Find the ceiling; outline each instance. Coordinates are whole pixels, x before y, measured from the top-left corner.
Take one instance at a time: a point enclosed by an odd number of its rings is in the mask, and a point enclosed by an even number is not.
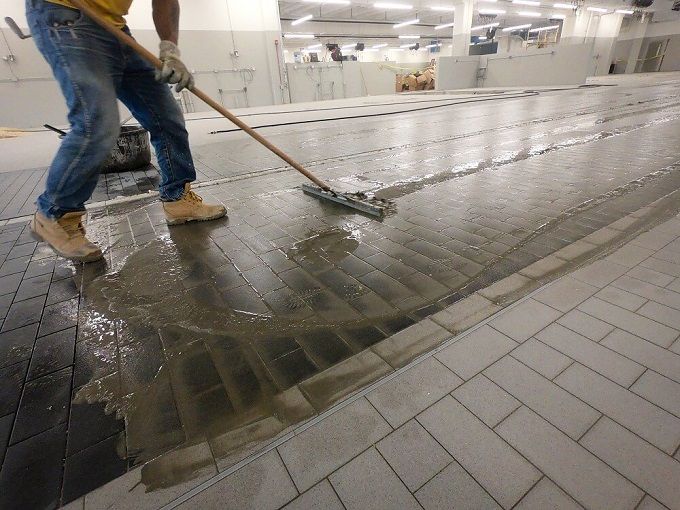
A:
[[[413,9],[409,10],[379,9],[374,7],[375,0],[351,0],[350,5],[319,4],[297,0],[279,0],[280,15],[282,20],[294,20],[310,14],[317,20],[322,21],[351,20],[357,22],[395,23],[418,18],[420,22],[419,26],[432,26],[453,22],[454,12],[439,12],[432,9],[434,7],[452,7],[454,2],[450,0],[389,0],[389,3],[399,3],[412,5]],[[507,12],[494,19],[504,26],[531,22],[536,26],[548,24],[551,13],[563,14],[569,12],[552,8],[554,2],[570,3],[569,0],[561,0],[543,1],[540,7],[513,4],[510,0],[475,0],[475,15],[473,25],[489,21],[479,15],[479,9],[499,9]],[[655,12],[655,20],[680,19],[680,13],[671,10],[673,0],[656,0],[647,11]],[[603,7],[610,9],[630,9],[631,0],[585,0],[585,6]],[[518,16],[518,11],[528,11],[541,12],[542,18],[529,18]],[[314,31],[314,22],[310,21],[294,28],[300,31]]]

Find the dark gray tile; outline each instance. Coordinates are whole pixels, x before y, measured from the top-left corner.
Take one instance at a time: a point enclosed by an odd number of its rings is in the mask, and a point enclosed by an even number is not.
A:
[[[0,368],[14,364],[21,361],[28,360],[31,356],[38,328],[38,324],[33,324],[2,333],[0,333]]]
[[[22,389],[25,378],[28,365],[28,361],[13,364],[12,365],[0,370],[0,416],[15,412],[18,407]]]
[[[27,379],[31,380],[74,364],[76,331],[75,327],[62,331],[38,338],[35,345],[29,368]]]
[[[65,329],[76,326],[78,319],[78,299],[76,298],[51,305],[45,306],[40,325],[39,336],[43,336]]]
[[[40,296],[12,304],[2,327],[2,332],[7,331],[40,321],[42,314],[45,301],[45,296]]]

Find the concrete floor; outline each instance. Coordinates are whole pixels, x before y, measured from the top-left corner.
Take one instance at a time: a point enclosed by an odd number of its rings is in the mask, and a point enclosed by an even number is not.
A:
[[[627,241],[641,230],[677,214],[679,116],[678,74],[607,79],[606,87],[470,98],[469,102],[410,113],[263,128],[263,133],[338,188],[367,190],[395,201],[396,212],[380,222],[303,195],[296,186],[302,179],[240,133],[207,134],[225,123],[213,119],[190,122],[195,154],[201,165],[228,179],[199,189],[206,199],[222,201],[230,210],[229,219],[190,227],[166,228],[159,205],[150,198],[92,210],[88,230],[107,251],[106,264],[74,267],[30,240],[23,222],[0,225],[0,365],[0,443],[2,503],[38,509],[66,503],[129,471],[152,493],[169,501],[217,470],[229,470],[249,454],[370,383],[396,371],[452,336],[548,281]],[[481,309],[442,325],[430,319],[472,296],[481,296]],[[620,228],[605,227],[641,210]],[[490,285],[510,277],[499,291]]]

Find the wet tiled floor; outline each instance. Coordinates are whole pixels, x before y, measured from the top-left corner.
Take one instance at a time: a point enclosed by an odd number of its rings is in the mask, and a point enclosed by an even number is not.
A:
[[[29,238],[25,224],[0,226],[0,413],[1,503],[44,509],[66,503],[143,463],[141,482],[150,490],[184,482],[207,466],[226,469],[259,443],[322,410],[357,387],[397,368],[414,354],[368,348],[446,306],[557,251],[560,262],[577,262],[597,253],[597,244],[577,241],[680,187],[677,134],[680,130],[680,103],[674,95],[677,83],[557,92],[492,104],[468,104],[453,110],[408,115],[415,131],[403,134],[404,118],[370,119],[353,129],[337,120],[338,137],[330,147],[323,135],[306,126],[267,133],[336,186],[367,189],[394,199],[397,211],[380,222],[306,196],[293,187],[301,180],[292,172],[278,172],[199,189],[206,199],[223,201],[230,209],[229,219],[168,229],[158,203],[143,201],[91,212],[88,228],[94,240],[106,248],[107,263],[75,268]],[[210,167],[237,160],[258,168],[276,167],[268,155],[232,133],[216,145],[196,151]],[[669,202],[667,211],[674,214],[677,201]]]

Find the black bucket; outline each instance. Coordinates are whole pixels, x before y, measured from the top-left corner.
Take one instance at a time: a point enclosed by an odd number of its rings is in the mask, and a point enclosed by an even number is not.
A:
[[[144,129],[140,127],[130,126],[122,126],[121,131],[116,144],[109,157],[102,167],[101,173],[121,172],[137,170],[149,166],[151,161],[151,156],[149,136],[148,132]]]

